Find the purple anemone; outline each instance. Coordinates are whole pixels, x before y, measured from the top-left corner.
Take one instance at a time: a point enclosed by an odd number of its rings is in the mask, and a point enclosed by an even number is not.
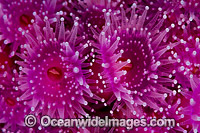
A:
[[[85,59],[80,59],[79,53],[80,47],[76,47],[76,42],[78,26],[78,22],[75,22],[73,27],[70,32],[65,32],[64,18],[60,18],[62,19],[58,19],[57,26],[55,34],[51,28],[48,20],[46,20],[46,25],[47,26],[43,27],[44,32],[41,31],[38,25],[34,24],[36,35],[27,34],[25,35],[28,41],[26,44],[22,45],[24,52],[17,55],[24,61],[16,61],[16,63],[20,65],[21,74],[19,80],[20,87],[18,88],[25,92],[20,98],[21,100],[26,99],[31,99],[30,105],[32,111],[45,114],[52,116],[58,116],[62,118],[66,117],[70,117],[70,118],[82,115],[85,116],[87,115],[83,109],[81,105],[87,105],[88,103],[83,97],[92,97],[93,95],[90,90],[89,86],[86,82],[83,74],[89,72],[86,70],[82,71],[82,66]],[[55,113],[58,112],[58,115]]]
[[[19,100],[20,93],[16,91],[5,91],[1,93],[0,98],[1,98],[0,101],[1,108],[0,109],[0,123],[3,123],[4,125],[2,129],[3,132],[11,131],[14,132],[21,131],[25,131],[25,126],[24,121],[25,115],[26,115],[30,112],[30,108],[26,105],[27,103]]]
[[[148,23],[145,21],[147,13],[150,7],[146,6],[142,14],[137,13],[137,5],[134,3],[131,8],[131,15],[129,19],[128,19],[122,5],[120,20],[118,18],[118,14],[109,12],[105,13],[106,19],[106,25],[102,31],[99,36],[99,44],[94,44],[98,49],[99,56],[97,57],[101,60],[99,62],[104,69],[104,70],[101,74],[105,79],[106,77],[105,83],[109,85],[108,89],[114,93],[114,96],[119,102],[124,101],[134,112],[133,105],[130,104],[147,106],[148,105],[155,109],[159,109],[157,103],[165,103],[164,101],[168,93],[172,92],[171,90],[167,89],[167,85],[173,86],[177,82],[172,79],[167,78],[171,75],[172,77],[172,72],[169,64],[176,62],[167,56],[164,56],[166,52],[179,44],[180,43],[173,43],[167,44],[163,41],[165,36],[169,32],[171,27],[165,29],[159,32],[161,26],[165,18],[165,14],[162,18],[158,19],[158,14],[153,17]],[[113,96],[110,100],[114,100]]]
[[[25,115],[26,115],[30,112],[30,108],[27,106],[27,102],[25,101],[19,101],[19,98],[22,94],[18,87],[17,81],[16,81],[18,77],[17,71],[14,69],[12,73],[9,69],[0,74],[0,107],[1,105],[0,112],[0,123],[3,125],[1,130],[2,132],[6,132],[10,131],[12,132],[29,131],[27,130],[26,130],[24,122]]]
[[[55,1],[34,0],[35,1],[29,0],[31,1],[23,0],[0,0],[1,6],[0,16],[1,14],[0,21],[0,31],[1,35],[0,36],[0,40],[4,40],[4,45],[8,45],[8,44],[12,43],[12,48],[11,55],[12,57],[15,53],[19,45],[24,42],[23,34],[24,34],[32,29],[32,25],[34,21],[40,21],[38,16],[35,14],[39,14],[42,18],[47,15],[47,16],[54,11]]]
[[[200,116],[199,112],[200,108],[199,102],[200,104],[200,79],[193,79],[193,83],[192,88],[186,88],[182,89],[182,92],[181,92],[183,95],[187,100],[187,101],[180,111],[180,113],[183,119],[182,123],[180,123],[180,125],[184,125],[186,127],[186,131],[191,132],[192,132],[196,133],[200,131]],[[183,101],[182,101],[183,103],[185,102]]]

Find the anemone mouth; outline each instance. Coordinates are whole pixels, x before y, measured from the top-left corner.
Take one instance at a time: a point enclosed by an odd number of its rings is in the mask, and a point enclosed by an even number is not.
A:
[[[25,14],[21,14],[23,15],[19,16],[19,20],[21,28],[22,27],[27,27],[30,23],[31,25],[31,20],[34,18],[32,16]]]
[[[5,99],[5,101],[7,104],[8,105],[12,107],[16,105],[16,101],[12,98],[8,97]]]
[[[200,77],[200,67],[194,66],[193,70],[192,68],[192,73],[198,75],[196,76]]]
[[[61,69],[62,68],[56,67],[50,67],[47,71],[47,75],[50,80],[53,81],[57,81],[55,82],[61,81],[62,77],[63,77],[63,73]]]

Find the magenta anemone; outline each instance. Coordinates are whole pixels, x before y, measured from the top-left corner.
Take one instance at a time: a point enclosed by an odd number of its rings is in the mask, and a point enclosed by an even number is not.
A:
[[[12,60],[13,59],[9,58],[9,54],[8,54],[6,49],[2,50],[4,49],[0,46],[0,58],[1,56],[0,61],[0,73],[4,72],[5,71],[6,71],[12,67]]]
[[[19,101],[19,96],[21,95],[20,91],[12,90],[13,89],[9,90],[3,90],[0,95],[0,107],[1,105],[0,112],[0,123],[4,124],[1,130],[3,132],[9,132],[9,131],[13,132],[28,131],[27,127],[26,129],[25,126],[24,121],[25,115],[26,115],[30,112],[30,108],[27,106],[27,102],[23,101]]]
[[[107,12],[105,16],[106,16],[106,25],[103,30],[100,34],[99,39],[99,44],[95,45],[98,49],[99,56],[100,62],[104,70],[101,74],[105,79],[106,77],[105,83],[108,83],[109,85],[108,89],[111,90],[118,101],[124,101],[128,106],[132,108],[131,104],[147,106],[148,105],[155,109],[159,109],[157,103],[165,103],[164,100],[166,97],[167,93],[171,93],[171,91],[165,87],[168,85],[172,86],[177,83],[172,79],[167,78],[172,76],[172,72],[169,64],[176,62],[167,56],[163,56],[168,50],[174,47],[180,43],[174,43],[166,44],[163,40],[165,36],[169,31],[170,27],[163,30],[159,31],[162,24],[161,22],[157,22],[158,15],[154,16],[148,23],[145,21],[149,8],[150,7],[146,6],[142,14],[137,13],[137,5],[134,3],[131,8],[131,15],[129,19],[128,19],[122,5],[121,16],[119,17],[114,12],[114,14]],[[165,17],[163,14],[163,18],[159,19],[160,21],[164,21]],[[113,96],[111,99],[113,100]]]
[[[18,73],[16,69],[11,65],[13,65],[12,62],[13,59],[9,58],[9,54],[0,50],[0,96],[0,115],[1,131],[4,132],[10,132],[8,131],[14,132],[27,131],[29,130],[25,130],[24,118],[26,114],[28,114],[30,111],[29,107],[27,106],[25,101],[19,101],[19,97],[21,96],[22,92],[19,90],[17,82],[18,77]]]
[[[9,58],[9,54],[5,52],[2,52],[0,49],[0,58],[1,56],[0,63],[0,93],[6,90],[8,91],[11,90],[18,90],[17,83],[18,72],[17,71],[12,65],[14,64],[12,58]]]
[[[62,10],[65,18],[68,19],[74,19],[80,22],[80,28],[79,30],[81,35],[84,35],[84,37],[90,40],[95,40],[94,36],[93,38],[93,33],[96,29],[99,33],[101,31],[105,23],[105,21],[104,12],[109,10],[110,11],[115,10],[119,2],[118,1],[102,0],[92,1],[94,0],[86,0],[82,1],[78,0],[79,1],[72,1],[74,0],[66,2],[60,2],[59,6],[60,5],[62,5]],[[66,23],[67,25],[70,23]]]
[[[198,100],[199,91],[199,87],[198,87],[200,75],[200,61],[199,54],[200,50],[199,37],[199,33],[200,29],[198,20],[195,18],[199,18],[196,15],[198,14],[196,9],[194,10],[191,8],[187,8],[182,5],[186,4],[188,6],[189,6],[187,2],[185,4],[184,1],[180,1],[180,7],[173,10],[172,10],[171,14],[167,14],[167,16],[168,20],[172,23],[171,25],[173,28],[170,33],[170,39],[168,39],[168,42],[175,42],[177,41],[181,43],[176,47],[174,47],[171,51],[171,57],[175,59],[176,61],[177,62],[173,64],[174,69],[173,71],[175,78],[175,79],[181,87],[180,91],[181,93],[185,98],[185,99],[180,101],[181,105],[178,111],[178,115],[182,116],[180,121],[179,119],[179,125],[184,128],[183,132],[198,132],[199,130],[199,123],[198,119],[199,115],[196,110],[199,110],[198,106],[199,98]],[[176,16],[178,17],[173,17]]]
[[[31,99],[30,104],[32,111],[45,114],[52,116],[56,116],[57,112],[59,117],[73,117],[82,115],[85,116],[87,115],[83,109],[81,105],[87,105],[88,103],[83,96],[88,97],[92,97],[93,95],[90,90],[88,85],[85,80],[83,74],[88,72],[87,70],[83,71],[82,66],[85,59],[80,59],[79,52],[81,48],[76,47],[76,42],[78,26],[78,22],[75,22],[73,27],[70,32],[65,32],[64,19],[65,18],[61,18],[61,24],[59,21],[60,19],[58,19],[57,25],[61,25],[55,30],[59,32],[54,33],[52,28],[51,28],[48,20],[46,20],[46,27],[43,27],[44,33],[39,29],[38,25],[34,24],[36,34],[34,35],[27,34],[25,35],[28,41],[27,44],[22,45],[25,50],[18,56],[24,61],[17,61],[16,63],[20,65],[21,74],[19,80],[20,87],[18,88],[26,92],[20,97],[21,100],[26,99]]]
[[[40,0],[33,0],[35,1],[29,0],[4,0],[0,0],[1,7],[0,12],[1,17],[0,18],[0,31],[1,35],[0,36],[0,40],[4,40],[4,45],[6,45],[10,43],[12,43],[12,51],[11,55],[12,57],[15,53],[18,47],[21,43],[24,43],[24,39],[22,35],[26,32],[29,32],[32,28],[32,23],[35,21],[40,21],[39,17],[35,15],[39,13],[40,17],[50,14],[53,10],[53,5],[55,5],[55,1],[54,0],[50,2],[49,0],[48,1]]]
[[[170,32],[171,39],[170,37],[169,42],[173,42],[178,41],[180,42],[180,45],[174,48],[171,52],[172,57],[178,61],[174,65],[174,72],[178,81],[182,86],[191,88],[192,85],[193,87],[193,79],[200,78],[200,59],[199,55],[200,49],[199,37],[200,33],[200,27],[197,21],[191,16],[186,13],[187,14],[180,14],[180,17],[171,25],[175,28],[173,28],[171,34]]]
[[[200,131],[200,116],[199,112],[200,108],[199,102],[200,104],[200,79],[193,79],[193,85],[190,86],[193,88],[184,88],[181,93],[184,95],[187,100],[186,104],[184,105],[180,111],[181,117],[185,120],[180,123],[180,124],[185,126],[188,128],[186,129],[188,132],[192,132],[196,133]]]
[[[186,15],[184,16],[189,16],[191,21],[193,18],[198,24],[199,25],[200,25],[199,14],[200,8],[200,4],[198,0],[176,0],[176,1],[175,3],[180,6],[176,8],[179,8],[182,12],[182,14]]]
[[[162,119],[168,118],[166,119],[174,119],[174,126],[162,127],[153,127],[149,128],[152,129],[149,131],[153,131],[156,132],[162,129],[163,132],[182,132],[186,131],[188,127],[184,125],[183,126],[183,121],[185,120],[184,116],[182,112],[183,111],[183,107],[187,104],[187,99],[182,95],[181,94],[181,88],[180,84],[177,91],[174,90],[172,96],[167,97],[166,102],[167,102],[167,106],[160,106],[162,107],[158,110],[153,110],[153,112],[148,118],[153,119],[151,118]]]
[[[195,40],[194,36],[191,35],[187,40],[181,39],[182,42],[180,46],[173,51],[172,50],[172,54],[175,58],[176,57],[178,63],[176,65],[175,63],[176,69],[176,79],[182,84],[187,86],[183,86],[185,87],[193,87],[194,85],[194,80],[197,80],[195,79],[200,78],[200,59],[199,55],[200,49],[199,38],[196,38]],[[185,77],[185,79],[184,81],[182,77]]]
[[[199,17],[199,13],[198,8],[200,5],[196,0],[176,0],[172,2],[170,9],[169,9],[165,12],[167,20],[164,24],[167,26],[173,26],[173,29],[171,33],[170,31],[169,38],[170,36],[170,41],[173,41],[179,39],[185,39],[188,34],[193,34],[195,37],[194,33],[196,34],[198,33],[199,35],[200,24]]]
[[[115,11],[119,8],[118,6],[121,1],[99,0],[95,1],[91,0],[84,0],[85,5],[83,6],[85,10],[85,12],[83,9],[80,19],[82,26],[83,33],[86,38],[94,40],[95,37],[96,39],[96,36],[94,36],[94,33],[99,33],[103,28],[105,24],[105,15],[104,17],[105,12],[111,12]]]

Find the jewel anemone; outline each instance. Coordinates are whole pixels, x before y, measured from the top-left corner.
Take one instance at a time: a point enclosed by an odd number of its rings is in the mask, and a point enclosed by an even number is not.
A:
[[[111,13],[109,12],[105,13],[106,19],[106,24],[99,36],[99,45],[95,44],[98,50],[99,58],[101,65],[105,70],[101,73],[102,77],[106,78],[105,82],[109,85],[108,89],[114,93],[114,98],[110,98],[111,102],[116,99],[120,102],[122,101],[126,103],[132,110],[130,111],[134,111],[133,107],[131,104],[147,106],[150,106],[155,109],[159,109],[157,103],[165,103],[164,100],[166,98],[167,94],[173,92],[167,88],[168,85],[173,86],[175,80],[167,78],[172,75],[170,65],[176,60],[171,60],[168,56],[164,56],[168,51],[179,44],[179,42],[167,44],[163,41],[166,34],[170,31],[171,27],[165,29],[160,31],[162,25],[162,21],[164,21],[165,17],[159,19],[158,13],[152,19],[147,22],[145,21],[149,8],[150,7],[146,6],[141,15],[137,12],[137,6],[134,2],[130,10],[131,14],[129,20],[127,17],[122,4],[120,14],[116,13]]]
[[[199,104],[200,98],[199,100],[200,92],[200,79],[199,79],[195,78],[197,79],[193,79],[193,85],[191,85],[191,88],[185,87],[187,88],[183,88],[186,86],[183,86],[180,92],[182,94],[182,98],[177,102],[179,105],[174,107],[172,105],[171,107],[177,110],[173,112],[176,112],[176,118],[179,117],[177,124],[178,127],[182,127],[182,132],[199,132],[200,130],[200,126],[199,128],[200,122],[199,120],[200,116],[199,112],[200,108]],[[173,113],[172,111],[171,114]],[[176,96],[177,98],[177,95]]]
[[[180,1],[181,5],[180,4],[180,9],[174,8],[171,12],[167,14],[167,18],[168,22],[171,22],[171,27],[174,27],[173,28],[170,33],[170,38],[169,36],[168,42],[173,42],[177,41],[180,42],[180,45],[171,50],[171,56],[177,61],[174,65],[174,72],[173,72],[176,77],[176,79],[182,86],[191,88],[191,85],[193,85],[193,79],[198,78],[200,77],[200,68],[199,70],[200,64],[199,52],[200,50],[199,37],[200,27],[199,22],[196,18],[194,14],[198,13],[192,9],[187,8],[187,10],[183,7],[184,3],[190,5],[189,3],[182,1]],[[172,17],[174,16],[178,16],[176,18]],[[181,9],[185,11],[183,11],[179,10]]]
[[[96,38],[95,34],[97,34],[102,31],[103,28],[105,24],[105,16],[104,16],[106,11],[109,12],[111,12],[118,9],[120,7],[118,6],[121,1],[112,0],[114,1],[106,0],[99,0],[95,1],[91,0],[84,0],[85,5],[83,6],[85,10],[86,11],[82,11],[82,17],[80,17],[80,21],[82,22],[83,33],[86,38],[93,40],[97,39]]]
[[[14,89],[18,90],[17,86],[16,88],[17,83],[16,79],[18,75],[17,70],[14,68],[13,63],[14,65],[13,58],[10,58],[8,53],[7,52],[2,50],[0,46],[0,58],[1,56],[0,61],[0,92],[7,90],[7,91],[10,90]]]
[[[0,46],[0,58],[1,56],[0,63],[0,73],[4,72],[11,68],[13,64],[12,59],[10,58],[8,53],[6,49],[2,50],[4,49]]]
[[[200,2],[199,4],[198,0],[176,0],[175,3],[180,6],[177,8],[181,9],[184,15],[187,15],[191,18],[189,19],[194,19],[198,24],[199,26],[200,22],[199,18],[199,14]]]
[[[182,42],[180,46],[173,51],[172,52],[172,56],[174,56],[176,58],[177,62],[178,63],[174,65],[176,66],[175,72],[176,78],[180,84],[181,83],[184,87],[191,87],[195,86],[195,85],[194,81],[199,78],[200,78],[200,60],[199,56],[200,48],[199,40],[198,36],[195,40],[195,36],[191,35],[186,39],[181,39]],[[180,78],[183,77],[185,78]]]
[[[72,20],[77,20],[78,21],[80,25],[80,29],[79,30],[81,35],[90,40],[95,40],[94,36],[93,38],[93,33],[96,29],[99,33],[101,31],[105,23],[105,19],[104,14],[105,10],[116,9],[119,2],[117,1],[103,0],[96,0],[98,1],[89,0],[79,1],[81,0],[76,1],[72,1],[74,0],[66,2],[68,1],[63,2],[59,1],[58,4],[60,8],[57,9],[62,10],[63,14],[63,17],[67,20],[71,20],[65,25],[70,25]]]
[[[180,93],[183,95],[186,100],[181,100],[180,104],[181,106],[178,111],[182,119],[178,124],[184,128],[183,132],[199,132],[199,113],[197,113],[199,109],[199,92],[200,64],[199,51],[200,53],[199,34],[200,28],[198,16],[198,9],[199,3],[194,0],[180,1],[176,1],[179,7],[175,8],[168,14],[168,20],[172,22],[171,26],[173,27],[170,34],[171,38],[170,37],[169,42],[179,41],[180,43],[178,46],[173,48],[171,52],[171,55],[177,62],[173,64],[174,68],[173,72],[175,76],[176,81],[181,85]]]
[[[85,80],[83,74],[88,72],[87,70],[83,71],[82,66],[85,59],[79,59],[79,49],[76,45],[76,41],[79,22],[75,22],[73,27],[70,32],[65,32],[64,18],[62,18],[58,20],[57,24],[55,24],[60,26],[55,30],[59,31],[54,33],[52,28],[51,28],[48,20],[46,20],[46,26],[42,27],[44,31],[43,33],[38,25],[34,24],[36,35],[27,34],[25,35],[28,41],[28,43],[23,45],[24,52],[17,55],[24,61],[16,61],[16,63],[20,65],[21,74],[19,80],[20,87],[18,88],[25,92],[20,98],[21,100],[26,99],[31,99],[30,105],[32,112],[41,112],[50,116],[58,116],[61,118],[68,117],[73,118],[77,116],[80,117],[80,115],[87,116],[86,112],[83,110],[82,105],[87,105],[88,103],[83,97],[92,97],[93,95],[90,90],[88,85]]]
[[[187,119],[181,124],[184,125],[191,125],[192,127],[190,131],[192,131],[196,133],[200,131],[200,116],[199,112],[200,108],[199,102],[200,104],[200,97],[199,99],[200,93],[200,79],[198,79],[196,83],[196,86],[192,88],[193,90],[192,94],[191,92],[185,92],[189,94],[189,98],[188,96],[189,101],[189,105],[183,108],[181,113],[184,114],[185,119]]]
[[[3,90],[0,95],[0,107],[1,105],[0,112],[0,123],[4,125],[3,126],[1,130],[3,132],[21,132],[19,131],[27,132],[28,130],[29,129],[25,128],[24,119],[25,115],[26,115],[30,112],[30,108],[27,106],[27,102],[23,101],[19,101],[19,96],[21,95],[20,91],[12,90],[13,89],[9,90]]]
[[[21,43],[24,43],[24,39],[22,35],[23,34],[25,34],[25,32],[29,32],[32,28],[32,25],[34,21],[40,21],[39,17],[34,14],[39,14],[40,16],[41,17],[49,14],[52,13],[53,9],[53,5],[55,5],[55,1],[54,0],[50,2],[49,0],[48,1],[40,0],[33,0],[35,1],[29,0],[13,0],[0,0],[1,6],[1,11],[0,16],[1,14],[0,21],[0,31],[1,35],[0,36],[0,40],[4,40],[4,45],[9,45],[7,44],[12,43],[11,48],[12,46],[11,56],[14,56],[16,51]]]
[[[25,101],[19,101],[19,96],[23,93],[19,90],[17,82],[18,77],[18,73],[14,66],[12,65],[14,64],[13,61],[14,59],[9,57],[9,53],[6,51],[9,51],[6,46],[3,51],[0,46],[0,93],[0,107],[1,105],[0,112],[1,112],[0,115],[1,131],[4,132],[12,132],[29,131],[25,129],[24,118],[25,115],[29,113],[29,107],[27,106]]]
[[[180,91],[173,91],[173,95],[166,98],[166,103],[168,104],[164,106],[160,106],[160,109],[158,110],[153,110],[151,115],[147,117],[148,121],[150,119],[156,118],[154,119],[165,119],[165,118],[169,119],[173,119],[174,121],[171,120],[171,123],[167,123],[167,124],[171,124],[171,126],[163,127],[157,127],[159,126],[148,128],[152,130],[148,130],[151,131],[157,132],[162,129],[164,133],[165,132],[185,132],[183,131],[187,130],[187,126],[186,126],[182,124],[185,120],[183,116],[184,116],[182,112],[183,108],[187,103],[187,99],[182,95],[180,89],[178,90]],[[173,127],[172,125],[173,123]]]

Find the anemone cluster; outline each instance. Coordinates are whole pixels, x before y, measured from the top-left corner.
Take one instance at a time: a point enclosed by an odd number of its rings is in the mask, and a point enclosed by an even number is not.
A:
[[[200,18],[200,2],[197,0],[0,0],[0,126],[1,132],[101,132],[193,132],[195,133],[200,132]],[[89,116],[94,116],[114,118],[144,118],[148,119],[157,118],[173,118],[177,121],[175,127],[137,127],[130,130],[122,127],[96,127],[82,128],[76,127],[72,128],[54,127],[47,128],[40,126],[39,122],[33,127],[27,127],[24,122],[25,116],[33,113],[38,119],[45,115],[49,115],[53,118],[86,118]]]

